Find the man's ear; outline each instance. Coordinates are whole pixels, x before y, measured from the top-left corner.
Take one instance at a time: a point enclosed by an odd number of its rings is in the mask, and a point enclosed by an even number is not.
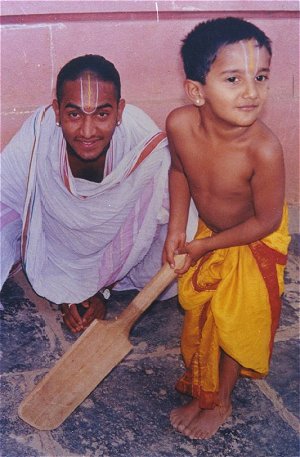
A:
[[[204,92],[202,84],[197,81],[192,81],[194,80],[187,79],[186,81],[185,79],[184,87],[187,95],[194,105],[198,107],[203,106],[205,103]]]
[[[125,103],[125,99],[120,99],[118,103],[118,111],[117,122],[120,123],[121,123],[122,119],[122,115],[125,107],[126,101]]]
[[[58,101],[55,98],[52,103],[52,106],[55,113],[56,123],[60,124],[60,113]]]

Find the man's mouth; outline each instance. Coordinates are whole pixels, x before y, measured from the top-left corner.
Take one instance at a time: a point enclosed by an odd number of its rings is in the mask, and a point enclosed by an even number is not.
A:
[[[98,144],[100,140],[98,139],[91,140],[87,140],[77,139],[76,141],[81,144],[84,148],[90,149],[94,147]]]

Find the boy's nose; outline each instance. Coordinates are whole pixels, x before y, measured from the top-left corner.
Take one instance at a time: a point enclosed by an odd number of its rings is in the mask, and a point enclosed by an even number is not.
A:
[[[254,99],[256,98],[258,93],[257,90],[255,81],[249,79],[249,80],[246,81],[244,89],[244,97],[246,98],[250,98]]]

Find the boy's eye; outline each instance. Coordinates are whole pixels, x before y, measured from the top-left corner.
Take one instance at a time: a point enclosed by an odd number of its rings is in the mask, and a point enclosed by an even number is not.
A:
[[[267,80],[268,78],[268,76],[266,75],[258,75],[256,78],[257,81],[262,82]]]
[[[234,76],[232,76],[228,78],[227,77],[227,81],[231,83],[235,83],[238,82],[238,78]]]

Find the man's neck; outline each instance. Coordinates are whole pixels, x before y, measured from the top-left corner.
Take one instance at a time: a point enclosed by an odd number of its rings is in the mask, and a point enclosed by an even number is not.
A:
[[[78,158],[75,154],[68,151],[68,159],[72,174],[76,178],[84,179],[89,181],[94,182],[100,183],[103,179],[104,169],[106,157],[106,152],[102,153],[95,161],[85,161]]]

